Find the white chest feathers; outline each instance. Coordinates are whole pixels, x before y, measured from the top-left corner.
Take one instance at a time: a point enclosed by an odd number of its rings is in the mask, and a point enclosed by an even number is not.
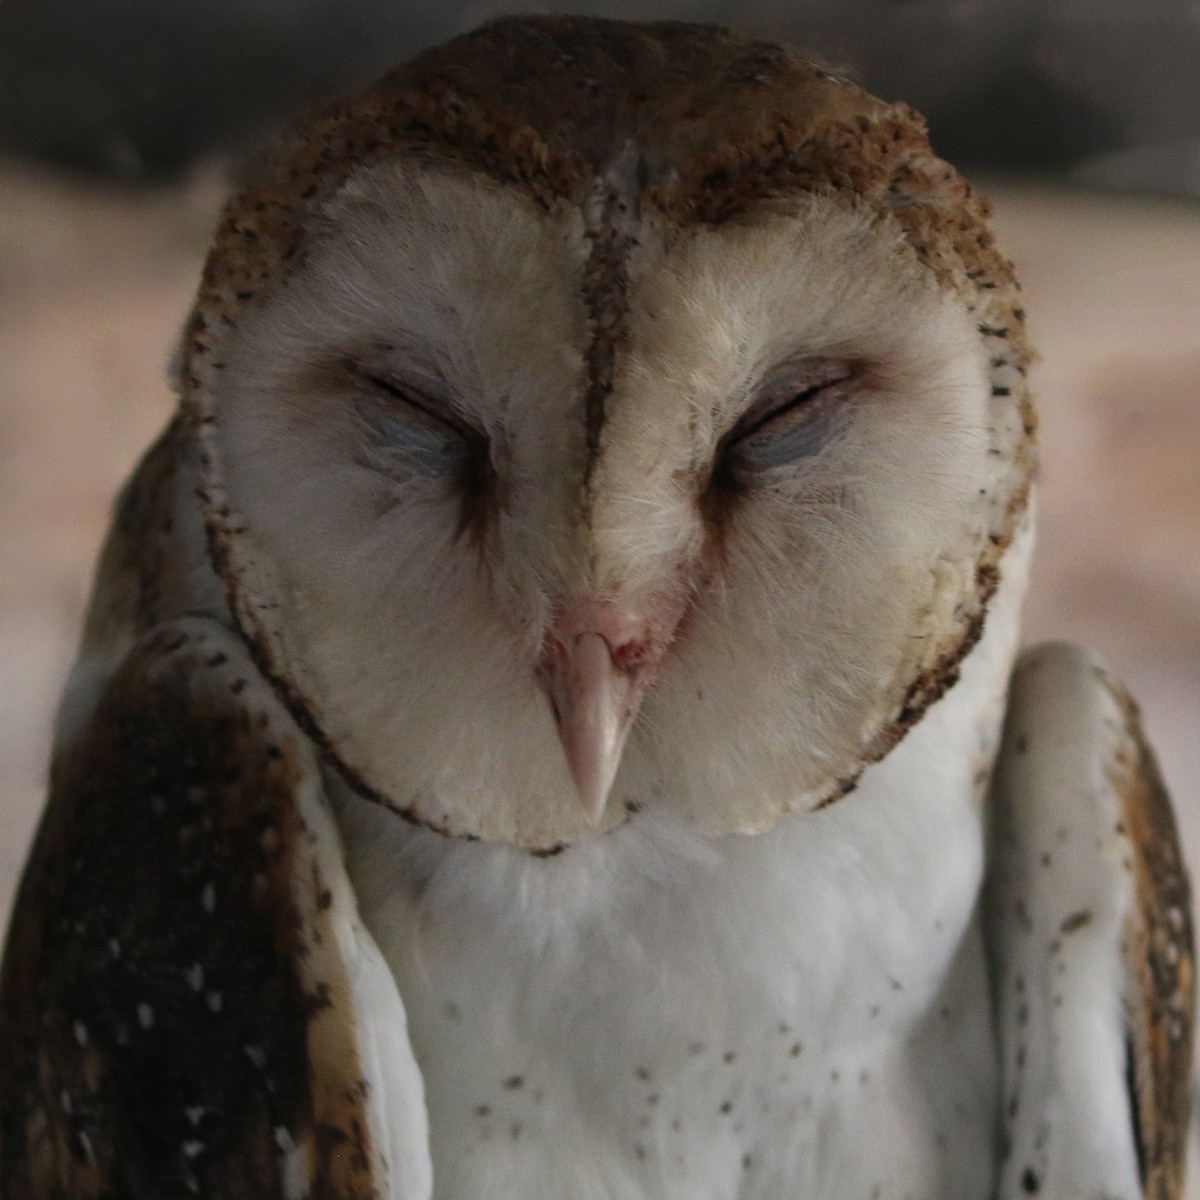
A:
[[[991,639],[984,639],[958,689],[845,800],[819,813],[786,820],[764,835],[709,838],[644,816],[609,834],[549,858],[423,832],[362,801],[344,800],[341,814],[351,873],[365,919],[399,983],[429,1108],[436,1197],[440,1199],[607,1197],[717,1198],[987,1196],[992,1175],[995,1083],[988,992],[976,911],[984,845],[976,773],[989,748],[980,701],[991,688]]]

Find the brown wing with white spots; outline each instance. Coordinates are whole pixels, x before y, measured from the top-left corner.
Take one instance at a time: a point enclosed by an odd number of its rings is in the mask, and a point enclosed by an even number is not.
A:
[[[1014,674],[1005,733],[992,792],[993,818],[986,917],[991,954],[1002,1081],[1002,1159],[998,1195],[1005,1198],[1036,1194],[1176,1200],[1182,1196],[1192,1048],[1193,944],[1189,891],[1171,808],[1129,695],[1085,652],[1065,644],[1047,644],[1024,653]]]
[[[0,981],[0,1193],[9,1200],[211,1196],[262,1200],[428,1196],[429,1171],[420,1080],[404,1039],[404,1013],[390,976],[358,923],[312,750],[255,671],[240,640],[212,620],[188,619],[164,624],[142,639],[103,690],[90,721],[53,763],[50,799],[17,901]],[[408,1125],[401,1141],[385,1128]]]

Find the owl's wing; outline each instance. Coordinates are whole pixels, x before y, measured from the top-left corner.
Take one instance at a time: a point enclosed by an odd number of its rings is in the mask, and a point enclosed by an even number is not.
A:
[[[58,754],[52,770],[51,796],[16,904],[0,985],[0,1195],[7,1200],[209,1197],[225,1200],[426,1200],[432,1189],[422,1082],[407,1039],[404,1009],[391,974],[359,921],[313,749],[256,671],[241,640],[213,620],[193,618],[166,623],[143,638],[106,686],[89,721]]]
[[[1045,644],[1022,654],[1013,679],[1006,725],[992,789],[993,818],[986,911],[1003,1085],[1003,1157],[998,1193],[1001,1200],[1028,1196],[1176,1200],[1182,1197],[1193,1017],[1193,947],[1189,889],[1171,808],[1131,699],[1088,654],[1067,644]]]

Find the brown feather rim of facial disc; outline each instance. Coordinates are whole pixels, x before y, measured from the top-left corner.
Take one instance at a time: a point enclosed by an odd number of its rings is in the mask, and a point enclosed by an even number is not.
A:
[[[392,72],[363,94],[331,105],[285,136],[226,209],[207,262],[184,342],[182,404],[199,446],[209,550],[215,568],[228,588],[231,610],[259,665],[297,720],[355,791],[440,834],[472,837],[389,801],[324,733],[311,700],[278,662],[269,620],[244,583],[243,526],[227,501],[215,433],[214,384],[223,368],[220,345],[259,296],[288,278],[304,259],[304,230],[355,170],[401,156],[482,174],[524,193],[542,207],[582,205],[603,166],[636,134],[660,169],[641,194],[643,204],[678,222],[720,225],[804,195],[820,194],[871,213],[900,233],[899,247],[960,298],[975,321],[986,354],[991,395],[990,457],[1007,467],[991,491],[970,587],[957,609],[953,634],[930,648],[889,717],[863,736],[862,754],[851,769],[832,773],[826,795],[812,798],[811,807],[824,807],[852,790],[865,767],[885,756],[958,678],[962,662],[981,636],[1004,556],[1026,513],[1035,465],[1036,419],[1025,376],[1032,357],[1016,275],[989,230],[990,204],[930,149],[922,117],[904,104],[886,104],[793,51],[738,38],[724,30],[674,24],[646,25],[575,18],[521,18],[498,22],[429,52]],[[614,86],[598,85],[620,63]],[[654,135],[665,128],[673,133],[670,146]],[[549,854],[561,845],[525,848]]]

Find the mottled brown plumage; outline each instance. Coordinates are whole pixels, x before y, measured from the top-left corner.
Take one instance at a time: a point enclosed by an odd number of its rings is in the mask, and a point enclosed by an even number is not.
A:
[[[1136,1118],[1140,1168],[1146,1200],[1172,1200],[1183,1195],[1187,1137],[1192,1113],[1191,1066],[1193,1056],[1195,1007],[1195,946],[1190,887],[1173,812],[1153,752],[1144,735],[1138,710],[1127,690],[1105,673],[1100,680],[1115,700],[1124,718],[1124,735],[1113,753],[1107,773],[1121,804],[1122,831],[1128,838],[1136,901],[1128,917],[1124,946],[1128,984],[1126,1000],[1130,1060],[1129,1081]]]
[[[108,684],[86,733],[56,759],[47,810],[15,909],[0,999],[0,1176],[6,1198],[223,1196],[272,1200],[285,1194],[278,1165],[281,1149],[312,1147],[301,1174],[312,1197],[364,1200],[373,1194],[363,1081],[342,964],[333,945],[333,895],[308,842],[320,832],[307,826],[297,794],[315,774],[312,752],[257,679],[240,643],[213,622],[194,619],[160,624],[141,641]]]

